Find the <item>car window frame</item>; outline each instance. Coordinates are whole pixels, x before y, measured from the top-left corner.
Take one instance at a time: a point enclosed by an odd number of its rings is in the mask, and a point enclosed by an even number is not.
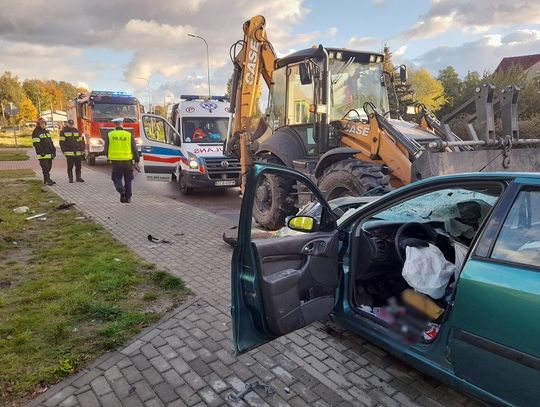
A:
[[[493,251],[508,217],[521,192],[529,190],[540,191],[540,185],[538,184],[513,182],[507,191],[508,195],[502,204],[493,215],[489,225],[484,229],[483,234],[485,237],[484,243],[487,245],[476,247],[474,252],[472,258],[495,264],[516,268],[521,268],[530,270],[540,272],[540,265],[526,264],[508,260],[493,258]]]

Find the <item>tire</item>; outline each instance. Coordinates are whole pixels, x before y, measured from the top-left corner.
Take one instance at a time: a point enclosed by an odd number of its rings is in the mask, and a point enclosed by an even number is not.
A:
[[[276,230],[284,226],[286,217],[296,213],[295,198],[292,197],[293,187],[296,183],[273,175],[267,175],[262,177],[258,180],[256,195],[253,208],[253,216],[256,221],[263,229],[270,230]],[[280,160],[273,156],[267,156],[256,161],[284,165]]]
[[[179,189],[182,195],[188,196],[193,194],[194,191],[192,187],[188,187],[184,176],[182,172],[179,172],[178,183]]]
[[[373,190],[373,195],[381,195],[388,192],[392,189],[389,184],[389,177],[381,172],[380,166],[374,165],[354,158],[339,161],[331,165],[324,171],[323,175],[319,178],[318,185],[327,200],[350,196],[359,196],[366,195],[369,191]]]

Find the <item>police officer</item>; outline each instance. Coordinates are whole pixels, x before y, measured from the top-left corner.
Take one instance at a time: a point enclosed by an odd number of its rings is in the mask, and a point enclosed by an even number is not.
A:
[[[47,123],[43,117],[39,117],[36,122],[36,126],[32,134],[32,141],[42,170],[44,183],[45,184],[50,186],[56,184],[50,177],[50,173],[52,166],[52,161],[56,156],[56,150],[51,137],[46,127]]]
[[[112,162],[112,180],[116,189],[120,194],[120,202],[128,204],[131,200],[132,192],[131,183],[133,179],[133,160],[135,163],[136,168],[138,168],[139,156],[134,135],[126,130],[122,128],[123,118],[117,118],[112,120],[116,125],[115,129],[109,132],[105,142],[105,150],[108,156],[108,160]]]
[[[73,167],[75,167],[76,182],[85,182],[81,177],[81,163],[82,157],[85,147],[85,143],[83,137],[79,134],[78,130],[74,125],[74,121],[70,118],[65,126],[60,133],[60,147],[67,161],[67,170],[69,182],[73,184]]]

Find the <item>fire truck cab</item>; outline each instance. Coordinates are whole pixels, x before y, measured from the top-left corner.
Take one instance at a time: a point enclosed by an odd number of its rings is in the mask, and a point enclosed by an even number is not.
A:
[[[68,119],[72,119],[76,122],[79,132],[84,136],[85,142],[85,159],[91,166],[95,165],[97,156],[106,156],[104,139],[114,127],[112,119],[119,117],[124,118],[124,122],[123,127],[134,135],[137,141],[138,146],[140,147],[140,131],[139,124],[142,111],[142,107],[137,99],[127,92],[97,91],[93,91],[89,93],[81,94],[74,100],[68,102],[67,114]]]
[[[173,179],[177,181],[181,193],[188,195],[193,193],[195,188],[233,187],[240,186],[240,164],[238,160],[225,157],[223,153],[223,142],[226,137],[230,119],[229,110],[229,103],[223,96],[214,96],[209,99],[201,96],[181,95],[181,101],[172,105],[167,113],[169,120],[159,116],[147,115],[142,115],[142,155],[144,163],[144,170],[148,180],[169,181]]]

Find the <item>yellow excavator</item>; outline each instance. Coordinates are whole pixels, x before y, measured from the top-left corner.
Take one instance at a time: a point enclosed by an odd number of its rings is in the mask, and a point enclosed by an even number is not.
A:
[[[255,16],[243,24],[244,38],[231,46],[231,56],[234,66],[231,97],[231,123],[224,150],[226,155],[240,159],[243,183],[254,161],[277,163],[299,170],[314,179],[328,200],[340,197],[383,193],[416,180],[449,173],[487,171],[538,171],[540,167],[539,149],[532,147],[539,144],[540,140],[520,139],[517,124],[517,87],[510,87],[497,93],[491,85],[480,86],[473,98],[441,121],[436,118],[422,105],[415,105],[417,122],[407,122],[389,108],[387,79],[394,75],[383,71],[384,54],[335,48],[313,47],[279,58],[268,40],[263,16]],[[273,230],[282,226],[287,215],[294,214],[300,205],[295,186],[282,179],[269,175],[258,184],[254,217],[263,229]],[[470,110],[469,140],[461,140],[450,128],[448,121]],[[267,113],[257,121],[256,114],[262,80],[270,90]],[[504,137],[495,134],[495,113],[500,114]],[[406,81],[406,68],[402,65],[399,76],[401,81]],[[530,148],[511,148],[522,144],[527,144]]]

